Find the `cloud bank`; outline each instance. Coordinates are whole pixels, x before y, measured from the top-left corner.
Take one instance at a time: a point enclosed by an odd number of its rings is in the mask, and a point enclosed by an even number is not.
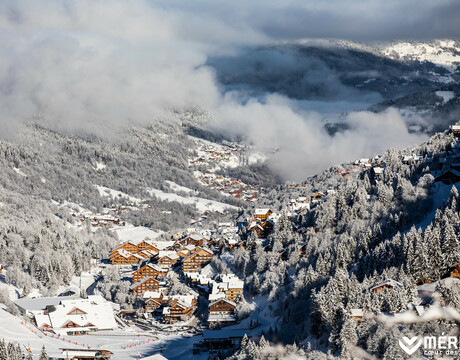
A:
[[[232,95],[223,95],[213,69],[205,64],[211,56],[236,53],[241,46],[250,47],[306,38],[345,38],[353,40],[459,38],[458,18],[460,5],[456,0],[368,1],[364,4],[349,0],[334,0],[326,2],[265,0],[221,2],[206,0],[186,1],[180,0],[138,1],[106,0],[7,0],[0,3],[0,132],[4,137],[13,135],[17,125],[31,121],[38,113],[49,126],[60,130],[102,134],[133,124],[146,124],[159,117],[166,116],[168,110],[198,105],[213,110],[223,127],[241,130],[249,139],[261,142],[264,146],[276,143],[281,149],[273,162],[279,170],[299,177],[343,160],[377,151],[375,142],[383,148],[417,142],[414,136],[404,131],[402,120],[393,111],[381,116],[366,113],[350,114],[348,118],[352,125],[351,130],[331,138],[318,125],[319,115],[310,110],[322,111],[326,107],[335,107],[334,103],[293,102],[283,96],[268,94],[241,96],[241,89]],[[343,94],[344,89],[330,78],[333,90]],[[273,59],[277,67],[282,60],[288,67],[292,59]],[[345,110],[347,98],[337,98]],[[389,133],[382,138],[382,126]],[[264,129],[265,136],[260,137],[260,127]],[[310,81],[314,76],[314,70],[309,76]]]
[[[276,95],[267,97],[264,103],[254,100],[243,105],[235,102],[228,102],[219,109],[219,117],[222,121],[221,126],[231,133],[236,134],[245,134],[250,142],[260,148],[279,150],[271,157],[270,165],[288,180],[300,181],[307,176],[315,174],[333,165],[353,161],[362,157],[368,157],[380,154],[390,147],[397,148],[418,143],[426,139],[427,136],[409,133],[405,121],[395,109],[390,109],[380,114],[363,111],[349,113],[346,118],[348,129],[331,137],[322,126],[318,126],[321,122],[321,114],[314,112],[307,112],[294,108],[288,99]]]

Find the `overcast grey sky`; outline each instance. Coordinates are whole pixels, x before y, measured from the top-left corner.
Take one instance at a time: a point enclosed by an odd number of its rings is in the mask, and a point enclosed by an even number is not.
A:
[[[301,146],[304,141],[302,136],[314,130],[316,115],[297,112],[289,101],[275,96],[262,103],[255,99],[244,105],[220,93],[213,69],[203,66],[210,55],[232,53],[240,46],[254,46],[311,38],[334,38],[356,40],[375,40],[460,38],[460,1],[450,0],[379,0],[359,1],[344,0],[314,1],[236,0],[228,1],[206,0],[132,0],[5,0],[0,2],[0,134],[14,134],[16,124],[29,122],[37,112],[51,126],[64,130],[105,134],[108,129],[118,129],[128,124],[145,124],[164,114],[166,109],[198,105],[211,109],[221,121],[253,129],[263,123],[268,111],[275,109],[278,117],[270,119],[271,135],[261,141],[265,144],[288,142],[288,150],[296,143],[302,158],[308,158],[312,151],[318,154],[318,148]],[[341,145],[340,154],[355,157],[367,152],[380,151],[388,145],[403,145],[418,139],[399,130],[403,121],[393,112],[384,116],[391,117],[398,135],[393,143],[365,144],[358,150]],[[338,154],[327,150],[313,169],[335,162]],[[317,147],[330,143],[328,135],[321,133]],[[294,135],[277,138],[280,129],[290,129]],[[350,144],[363,133],[347,133]],[[381,128],[370,126],[368,132]]]

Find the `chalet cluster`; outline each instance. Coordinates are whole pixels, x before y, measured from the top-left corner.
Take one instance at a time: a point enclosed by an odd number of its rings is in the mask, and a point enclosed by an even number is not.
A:
[[[245,184],[242,180],[238,179],[224,177],[221,175],[216,175],[212,173],[208,170],[196,176],[197,180],[204,185],[223,194],[229,195],[242,200],[247,201],[256,201],[258,197],[259,189],[259,185],[253,185]]]
[[[453,184],[460,181],[460,140],[457,138],[460,138],[460,125],[455,125],[450,127],[456,138],[450,145],[450,148],[446,152],[446,156],[439,158],[439,170],[432,171],[432,175],[435,177],[435,181],[444,183],[445,184]]]
[[[254,214],[254,218],[248,223],[247,227],[248,233],[252,233],[252,232],[256,233],[258,238],[266,238],[274,228],[274,221],[269,217],[274,213],[269,209],[256,209]]]
[[[81,212],[73,211],[71,212],[71,216],[77,219],[82,223],[89,220],[92,227],[103,227],[111,225],[125,226],[127,224],[123,221],[121,221],[118,215],[127,210],[138,210],[138,208],[134,206],[118,206],[120,207],[106,208],[103,214],[96,213],[96,215],[90,211],[79,211]]]
[[[110,263],[114,265],[129,265],[138,264],[144,261],[149,260],[158,254],[160,251],[173,245],[173,242],[161,241],[156,242],[152,240],[148,239],[143,239],[145,240],[137,241],[132,240],[123,243],[111,251],[110,256]]]
[[[236,322],[235,314],[236,306],[235,302],[239,296],[243,296],[244,281],[240,280],[235,274],[225,274],[220,276],[220,281],[214,281],[208,285],[209,292],[208,297],[209,302],[208,311],[208,325],[211,326],[219,324],[220,325],[230,324]]]
[[[198,294],[190,288],[187,294],[169,296],[165,295],[166,288],[160,287],[155,291],[148,291],[144,292],[142,298],[144,305],[144,310],[146,313],[159,312],[161,313],[161,318],[164,323],[173,323],[177,321],[186,321],[190,319],[194,313],[196,309],[198,301]]]
[[[181,269],[184,274],[199,273],[203,267],[210,263],[214,253],[206,247],[208,240],[201,235],[194,233],[182,236],[178,234],[170,241],[158,241],[146,239],[141,241],[129,241],[122,244],[112,251],[110,258],[111,264],[138,265],[138,269],[133,272],[130,291],[133,295],[142,300],[145,312],[161,311],[163,322],[170,323],[181,320],[182,321],[189,319],[194,313],[198,299],[198,294],[190,289],[190,293],[167,297],[168,283],[163,279],[173,267]]]
[[[200,171],[200,166],[218,165],[229,166],[233,167],[240,163],[245,163],[244,150],[239,144],[224,141],[221,145],[204,143],[200,143],[197,150],[198,156],[190,160],[189,164],[197,169],[195,173],[196,178],[201,184],[219,192],[223,194],[235,197],[244,201],[256,201],[259,193],[259,187],[246,184],[242,180],[217,175],[209,170]]]

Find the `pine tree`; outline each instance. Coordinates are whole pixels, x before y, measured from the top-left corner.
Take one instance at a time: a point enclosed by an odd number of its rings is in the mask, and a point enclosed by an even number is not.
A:
[[[3,338],[2,340],[1,338],[0,343],[0,360],[8,360],[8,352],[6,344]]]
[[[269,347],[269,343],[268,342],[265,338],[263,334],[262,334],[260,339],[259,342],[259,346],[260,348],[264,348]]]
[[[48,354],[47,354],[45,346],[43,345],[39,358],[39,360],[48,360],[49,358],[48,359]]]

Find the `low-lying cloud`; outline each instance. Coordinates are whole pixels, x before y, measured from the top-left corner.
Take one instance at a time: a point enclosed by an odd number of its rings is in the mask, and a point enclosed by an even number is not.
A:
[[[214,70],[207,64],[210,57],[237,53],[240,47],[250,47],[306,38],[347,38],[353,40],[381,40],[399,37],[429,39],[442,37],[459,38],[460,32],[457,22],[460,4],[453,0],[370,1],[363,4],[348,0],[322,2],[265,0],[221,2],[202,0],[188,2],[181,0],[139,1],[105,0],[8,0],[0,3],[0,134],[12,137],[18,124],[30,122],[38,113],[48,126],[66,131],[103,135],[131,124],[147,124],[158,117],[167,116],[169,110],[199,105],[213,110],[224,128],[237,129],[262,146],[278,145],[280,149],[272,163],[281,171],[300,176],[356,156],[380,151],[389,146],[400,146],[417,141],[416,137],[407,133],[401,118],[392,111],[382,115],[359,113],[349,115],[350,130],[331,138],[318,124],[321,116],[316,112],[335,104],[313,100],[292,101],[282,96],[262,93],[254,95],[252,89],[243,96],[243,89],[233,89],[240,94],[223,95]],[[331,77],[329,89],[337,94],[335,111],[347,110],[348,90]],[[275,67],[282,61],[289,67],[293,57],[272,60]],[[308,80],[314,79],[315,70],[313,66]],[[319,82],[325,73],[320,71],[316,73]]]
[[[235,134],[245,134],[247,139],[259,149],[277,149],[276,153],[271,157],[269,164],[287,179],[299,181],[331,166],[379,154],[391,147],[397,148],[419,143],[428,137],[424,135],[409,133],[405,122],[396,109],[390,109],[380,114],[364,111],[349,113],[345,119],[348,129],[331,136],[321,125],[322,114],[315,112],[296,111],[287,99],[277,96],[269,96],[264,103],[254,100],[243,105],[238,103],[227,102],[219,108],[219,117],[222,121],[221,126],[231,133]]]

